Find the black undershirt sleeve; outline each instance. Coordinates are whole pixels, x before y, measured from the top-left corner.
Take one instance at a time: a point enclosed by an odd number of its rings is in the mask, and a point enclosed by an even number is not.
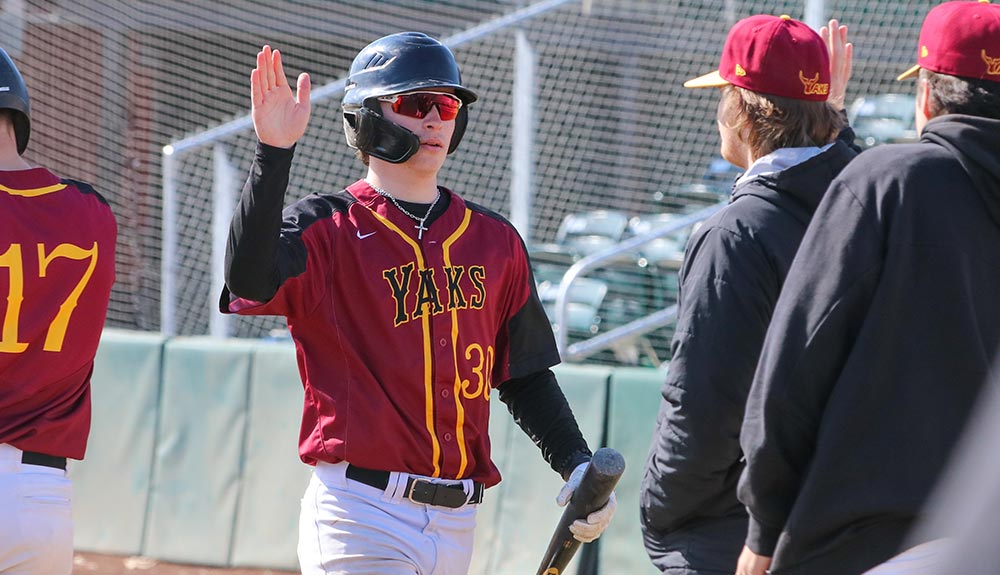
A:
[[[570,407],[551,369],[545,369],[522,377],[508,380],[498,387],[500,400],[505,404],[516,422],[541,450],[544,458],[566,481],[570,474],[579,464],[589,461],[592,455],[580,430]]]
[[[253,164],[231,224],[225,260],[225,281],[230,292],[239,297],[258,302],[267,302],[274,296],[283,281],[279,259],[279,246],[281,242],[282,212],[294,147],[289,149],[277,148],[258,142]]]

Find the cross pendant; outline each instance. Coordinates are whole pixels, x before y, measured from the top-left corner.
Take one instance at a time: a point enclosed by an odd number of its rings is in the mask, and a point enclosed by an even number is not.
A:
[[[421,221],[415,227],[418,231],[418,240],[422,239],[422,233],[428,229],[429,228],[427,228],[423,226],[423,222]]]

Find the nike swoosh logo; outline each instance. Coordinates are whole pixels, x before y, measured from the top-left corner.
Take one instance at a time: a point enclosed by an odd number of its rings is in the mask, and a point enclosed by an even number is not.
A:
[[[362,235],[359,229],[356,233],[358,239],[364,239],[373,235],[376,233],[375,231]]]

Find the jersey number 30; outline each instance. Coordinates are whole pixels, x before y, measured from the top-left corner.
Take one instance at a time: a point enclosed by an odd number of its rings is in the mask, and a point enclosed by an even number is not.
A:
[[[89,259],[88,267],[73,289],[59,307],[59,310],[49,325],[43,348],[45,351],[58,352],[62,350],[64,339],[70,319],[80,297],[91,277],[96,266],[98,257],[98,245],[96,241],[89,250],[67,243],[59,244],[47,254],[44,244],[37,244],[38,274],[39,278],[45,278],[48,265],[54,260],[61,257],[80,261]],[[24,299],[24,263],[21,244],[13,243],[0,257],[0,269],[5,268],[9,270],[9,292],[7,298],[7,309],[3,319],[3,328],[0,337],[0,353],[21,353],[27,349],[28,343],[18,342],[18,325],[22,303]]]

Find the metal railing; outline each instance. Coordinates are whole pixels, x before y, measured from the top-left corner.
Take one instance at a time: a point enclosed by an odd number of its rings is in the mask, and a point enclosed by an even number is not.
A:
[[[186,153],[212,145],[216,147],[216,166],[220,165],[218,158],[226,154],[226,150],[218,145],[225,139],[253,127],[252,117],[248,114],[231,121],[163,146],[161,159],[162,171],[163,222],[162,227],[160,317],[161,332],[167,335],[177,334],[176,308],[177,304],[176,274],[181,263],[177,255],[178,218],[177,213],[179,158]],[[531,19],[568,4],[578,3],[582,0],[543,0],[441,40],[443,44],[452,49],[515,26],[519,23]],[[336,97],[343,93],[347,80],[343,77],[313,90],[309,101],[314,104]],[[218,336],[228,336],[225,320],[212,321],[212,334]],[[219,252],[225,249],[226,233],[213,239],[213,252]],[[215,173],[215,189],[228,184],[228,180],[220,182],[220,178],[229,178],[228,170],[223,174]],[[223,218],[231,218],[231,206],[225,205],[220,209],[227,210]],[[529,217],[512,217],[514,221],[528,222]],[[213,255],[213,260],[220,261],[220,256]],[[587,2],[583,1],[583,9],[587,10]],[[530,125],[529,121],[521,121],[522,125]],[[221,208],[215,205],[213,212]],[[209,305],[214,307],[214,303],[210,300]]]
[[[562,326],[567,326],[569,300],[569,295],[572,284],[586,272],[597,268],[606,263],[619,260],[623,254],[636,251],[641,247],[655,240],[682,230],[705,220],[723,208],[729,202],[727,200],[684,216],[667,224],[631,238],[585,257],[573,264],[564,274],[559,286],[556,298],[554,313],[557,345],[561,358],[565,361],[579,361],[620,341],[636,337],[667,325],[676,318],[677,306],[673,305],[654,313],[579,342],[569,345],[569,330]]]
[[[248,114],[197,134],[173,142],[162,147],[162,229],[160,305],[160,329],[165,335],[177,334],[178,271],[183,264],[178,256],[178,197],[182,158],[190,152],[210,146],[215,146],[215,167],[228,165],[222,161],[228,154],[223,144],[225,139],[252,128],[252,120]],[[513,116],[515,147],[512,209],[519,210],[509,216],[527,241],[531,240],[527,224],[530,219],[524,198],[530,199],[532,184],[531,165],[525,165],[525,158],[530,158],[532,117]],[[630,239],[620,245],[585,258],[572,266],[561,284],[555,313],[557,325],[564,325],[569,285],[580,274],[603,262],[700,220],[695,217],[709,210],[703,210],[664,227]],[[543,0],[443,39],[442,43],[452,48],[481,39],[566,5],[579,4],[582,11],[589,12],[592,0]],[[564,358],[571,360],[594,353],[595,347],[650,331],[668,323],[676,314],[669,308],[570,346],[566,329],[557,334],[557,341]],[[347,78],[341,78],[311,91],[311,99],[314,103],[335,98],[343,92]],[[821,25],[825,9],[824,0],[802,0],[807,22],[814,27]],[[233,176],[228,169],[216,169],[214,177],[217,198],[233,187]],[[218,263],[225,246],[225,225],[218,225],[212,241],[213,261]],[[214,209],[223,215],[214,217],[215,224],[225,223],[231,215],[231,204],[217,202]],[[216,317],[209,328],[214,335],[227,336],[226,321]],[[530,61],[529,54],[519,47],[518,61]],[[521,103],[516,109],[516,113],[529,114],[530,107]],[[206,305],[214,309],[214,298],[210,298]],[[519,38],[518,46],[527,43]],[[529,65],[526,74],[532,74]],[[524,196],[516,194],[522,189]]]

